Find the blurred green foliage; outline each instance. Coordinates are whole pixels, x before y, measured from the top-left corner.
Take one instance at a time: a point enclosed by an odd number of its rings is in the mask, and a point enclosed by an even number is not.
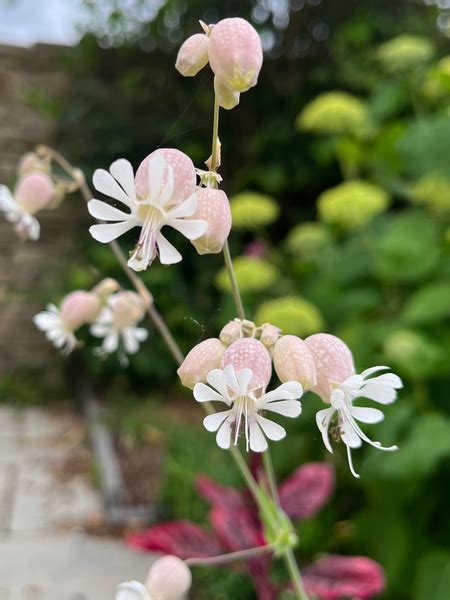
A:
[[[207,70],[194,79],[183,79],[173,68],[177,47],[186,36],[198,30],[197,18],[210,22],[231,15],[252,18],[263,37],[267,58],[257,88],[243,95],[238,109],[221,114],[223,188],[231,197],[244,191],[253,203],[260,193],[275,199],[280,210],[264,216],[265,228],[243,219],[230,239],[248,315],[284,327],[289,333],[308,334],[320,328],[341,336],[352,348],[359,368],[388,363],[405,378],[405,388],[396,404],[387,408],[385,422],[375,427],[374,438],[400,446],[400,452],[383,455],[368,447],[354,456],[363,478],[356,482],[348,475],[343,451],[327,456],[313,422],[318,400],[305,396],[303,417],[290,427],[286,441],[273,445],[277,470],[283,476],[305,460],[332,459],[338,469],[338,488],[333,502],[316,518],[300,529],[300,552],[303,563],[318,552],[365,553],[381,562],[387,571],[388,589],[384,597],[390,600],[448,598],[450,519],[448,509],[450,467],[450,240],[450,86],[448,41],[435,30],[436,9],[404,1],[290,2],[286,14],[273,11],[269,2],[170,1],[151,17],[133,20],[131,11],[115,11],[102,23],[92,1],[92,31],[99,31],[99,44],[91,33],[66,57],[74,88],[62,116],[63,150],[90,175],[95,167],[106,167],[115,158],[126,156],[135,166],[156,147],[173,145],[188,153],[199,168],[209,155],[212,110],[211,75]],[[185,352],[202,339],[217,334],[222,324],[236,315],[219,256],[198,257],[190,245],[177,240],[185,260],[168,270],[156,263],[143,276]],[[206,510],[188,486],[201,463],[203,470],[224,471],[211,438],[192,431],[172,434],[165,495],[174,517],[198,517]],[[133,361],[127,374],[136,390],[164,390],[173,383],[174,366],[158,335],[154,334]],[[94,282],[97,273],[122,278],[108,249],[86,239],[86,270],[69,273],[69,281]],[[87,362],[99,381],[112,383],[123,379],[113,358],[101,364],[86,355]],[[237,598],[236,583],[232,576],[216,575],[213,597]],[[133,231],[121,240],[124,248],[131,248],[135,239]]]

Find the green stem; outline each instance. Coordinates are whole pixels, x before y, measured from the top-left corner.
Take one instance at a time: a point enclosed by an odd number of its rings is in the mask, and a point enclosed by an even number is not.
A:
[[[287,550],[283,556],[285,563],[291,579],[292,584],[293,584],[296,596],[300,600],[310,600],[307,594],[302,580],[294,554],[292,550]]]
[[[280,503],[277,484],[271,456],[270,449],[268,448],[263,454],[263,463],[266,474],[268,478],[270,491],[272,496],[273,500],[277,507],[279,507]]]
[[[185,560],[185,563],[189,566],[201,566],[220,565],[241,560],[246,560],[272,551],[272,547],[269,543],[268,545],[248,549],[206,558],[190,558]]]

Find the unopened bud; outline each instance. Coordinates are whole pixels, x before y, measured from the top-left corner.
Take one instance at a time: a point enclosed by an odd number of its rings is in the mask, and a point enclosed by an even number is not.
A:
[[[24,176],[32,173],[39,172],[47,173],[48,175],[49,170],[48,166],[48,162],[40,158],[36,153],[32,152],[26,152],[20,159],[17,167],[17,171],[20,176]]]
[[[206,382],[206,377],[209,371],[219,367],[221,359],[226,349],[225,345],[217,338],[209,338],[195,346],[188,354],[179,368],[177,372],[183,385],[192,389],[196,383],[202,382]]]
[[[253,338],[241,338],[232,343],[226,351],[221,359],[220,366],[222,369],[229,364],[233,365],[236,372],[245,368],[249,368],[253,373],[253,378],[249,385],[250,389],[266,388],[271,378],[272,372],[272,365],[270,356],[267,350],[261,342]]]
[[[116,280],[112,278],[106,278],[101,280],[97,285],[93,287],[91,291],[98,296],[103,303],[114,293],[120,288],[120,284]]]
[[[317,382],[310,390],[319,395],[324,401],[328,402],[334,388],[355,373],[352,353],[346,344],[337,337],[329,334],[322,333],[309,336],[305,341],[313,356],[315,362]]]
[[[145,583],[152,600],[183,600],[187,595],[192,583],[192,578],[191,573],[186,563],[176,556],[167,555],[160,558],[154,562],[149,571]]]
[[[145,305],[140,295],[132,291],[121,291],[111,297],[111,307],[115,326],[120,329],[136,325],[143,317],[145,313]]]
[[[101,302],[95,293],[79,290],[70,293],[62,300],[60,311],[61,319],[67,329],[73,332],[82,326],[86,324],[94,322],[98,317],[101,310]]]
[[[226,195],[223,191],[212,188],[203,188],[197,187],[196,192],[198,201],[196,211],[192,218],[205,220],[208,225],[208,229],[204,235],[191,242],[200,255],[207,254],[217,253],[221,252],[231,230],[231,212],[229,202]]]
[[[263,324],[261,331],[260,340],[268,349],[274,346],[279,338],[281,330],[277,327],[271,324]]]
[[[136,172],[135,179],[135,186],[138,197],[143,198],[147,197],[149,190],[149,177],[150,177],[148,165],[149,161],[156,156],[162,155],[168,165],[172,168],[174,181],[174,189],[171,204],[178,204],[187,199],[190,195],[194,193],[196,185],[196,172],[192,160],[185,154],[177,149],[169,148],[156,149],[141,162]],[[166,185],[167,181],[163,181],[163,185]]]
[[[197,33],[187,38],[180,48],[177,57],[175,67],[183,76],[195,76],[208,62],[208,47],[209,39],[206,34]]]
[[[249,22],[241,18],[227,18],[218,22],[212,29],[209,41],[208,54],[211,67],[216,76],[231,90],[237,92],[243,92],[256,85],[263,59],[261,40],[257,32]]]
[[[306,390],[313,388],[317,382],[315,364],[313,355],[306,342],[297,336],[289,335],[284,335],[276,343],[274,349],[273,358],[275,370],[279,379],[283,383],[290,381],[297,381],[302,384],[303,388]]]
[[[14,192],[14,197],[18,204],[30,214],[34,214],[40,210],[48,206],[51,202],[55,191],[53,182],[49,176],[44,173],[39,172],[35,172],[24,176],[19,179]]]
[[[220,333],[220,339],[225,346],[229,346],[235,341],[240,338],[242,333],[242,328],[240,320],[234,320],[226,324],[222,329]]]

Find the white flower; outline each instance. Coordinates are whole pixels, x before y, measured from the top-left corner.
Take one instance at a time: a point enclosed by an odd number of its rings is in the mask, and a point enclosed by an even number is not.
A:
[[[20,237],[24,239],[28,239],[35,241],[39,239],[40,233],[40,225],[36,218],[17,202],[10,191],[6,186],[2,185],[0,187],[0,212],[2,212],[7,220],[15,225],[14,228]]]
[[[115,596],[115,600],[152,600],[146,586],[136,581],[130,581],[120,584],[117,588],[116,594]]]
[[[353,401],[357,398],[363,397],[385,405],[391,404],[396,400],[397,394],[396,390],[402,388],[401,378],[392,373],[386,373],[373,377],[369,377],[379,371],[388,369],[388,367],[378,366],[365,370],[360,374],[352,375],[333,389],[330,399],[331,407],[317,412],[316,421],[326,447],[329,452],[333,452],[329,437],[329,432],[333,417],[337,416],[337,421],[331,433],[341,439],[347,447],[347,453],[350,470],[355,477],[360,478],[353,468],[351,450],[359,447],[365,442],[378,449],[386,451],[397,451],[397,446],[384,447],[377,441],[372,441],[361,429],[357,422],[368,423],[379,423],[384,419],[384,415],[380,409],[354,406]]]
[[[208,431],[217,432],[216,440],[219,447],[226,449],[230,448],[232,433],[234,437],[234,444],[237,444],[240,429],[242,424],[245,436],[247,449],[257,452],[264,452],[268,446],[264,434],[271,440],[281,440],[287,434],[283,427],[262,416],[260,412],[265,410],[274,412],[292,418],[297,417],[301,412],[301,404],[297,399],[302,396],[303,390],[299,383],[292,381],[283,384],[273,391],[266,393],[264,389],[255,390],[248,387],[254,375],[251,369],[245,368],[237,372],[232,365],[227,365],[224,370],[214,369],[207,374],[207,381],[212,387],[198,382],[194,387],[194,397],[199,402],[219,401],[225,403],[229,408],[224,411],[211,414],[204,419],[204,426]]]
[[[45,333],[48,340],[52,342],[54,346],[62,350],[64,355],[68,355],[73,351],[77,344],[77,340],[73,332],[73,330],[66,325],[61,317],[61,312],[54,304],[48,304],[46,310],[39,313],[33,317],[33,321],[37,328]]]
[[[148,195],[143,198],[136,196],[133,170],[131,164],[126,159],[119,159],[110,166],[110,172],[100,169],[95,171],[93,181],[95,188],[102,193],[122,203],[128,208],[130,212],[124,212],[104,202],[94,199],[89,202],[88,207],[90,214],[97,219],[111,222],[95,225],[90,228],[91,235],[99,242],[108,243],[134,227],[142,227],[139,240],[127,264],[136,271],[145,270],[159,254],[161,264],[173,264],[182,260],[182,256],[168,240],[162,235],[161,230],[164,226],[169,226],[177,230],[190,240],[196,240],[208,230],[206,221],[186,218],[194,214],[197,207],[197,198],[195,193],[177,205],[174,201],[174,177],[172,168],[161,155],[157,155],[148,161]]]
[[[147,339],[148,335],[148,331],[144,328],[133,325],[122,326],[115,318],[111,303],[115,300],[112,296],[110,305],[104,308],[101,313],[96,322],[91,326],[90,331],[94,337],[104,338],[99,354],[105,356],[113,353],[118,350],[120,363],[125,367],[128,363],[127,354],[134,354],[138,352],[141,343]]]

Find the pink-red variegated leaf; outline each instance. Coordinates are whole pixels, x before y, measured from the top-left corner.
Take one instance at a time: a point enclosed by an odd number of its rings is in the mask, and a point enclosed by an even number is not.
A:
[[[333,467],[327,463],[308,463],[298,469],[280,485],[279,492],[281,506],[291,519],[306,519],[315,515],[328,501],[333,491],[335,483],[335,475]]]
[[[368,599],[381,593],[385,586],[385,581],[383,569],[378,563],[364,556],[351,556],[329,555],[319,560],[302,571],[304,584],[309,595],[325,600],[338,600],[343,598]]]
[[[188,521],[182,520],[177,521],[165,522],[139,532],[131,534],[127,537],[127,543],[135,548],[142,550],[160,552],[177,556],[182,559],[197,557],[200,558],[222,554],[225,550],[216,537],[209,534],[200,527]]]
[[[245,502],[240,491],[234,488],[230,487],[221,486],[205,475],[199,475],[196,480],[196,486],[199,493],[202,497],[214,506],[217,505],[222,505],[231,509],[243,509],[245,506]]]

